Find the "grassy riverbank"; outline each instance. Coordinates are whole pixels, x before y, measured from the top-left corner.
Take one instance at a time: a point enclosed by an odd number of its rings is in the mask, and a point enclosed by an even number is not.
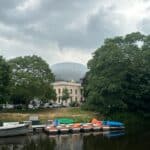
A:
[[[97,114],[93,112],[89,111],[82,110],[79,108],[59,108],[57,109],[51,109],[33,110],[32,111],[30,110],[22,111],[10,110],[6,112],[1,112],[0,115],[0,121],[21,121],[28,120],[30,115],[38,115],[40,120],[44,122],[44,121],[52,119],[57,118],[65,117],[74,119],[77,122],[88,122],[94,117],[99,118]]]
[[[58,108],[56,109],[50,109],[32,110],[26,110],[22,111],[14,110],[4,111],[0,113],[0,121],[21,121],[28,120],[30,115],[38,115],[39,119],[43,122],[47,121],[52,119],[65,117],[74,119],[76,123],[77,122],[87,122],[91,121],[92,118],[96,118],[100,120],[113,120],[120,121],[126,124],[126,126],[129,126],[140,125],[144,122],[150,122],[150,119],[148,118],[145,119],[144,117],[139,114],[135,113],[129,113],[125,112],[121,113],[113,114],[105,117],[99,114],[95,113],[91,111],[87,111],[83,110],[80,108]]]

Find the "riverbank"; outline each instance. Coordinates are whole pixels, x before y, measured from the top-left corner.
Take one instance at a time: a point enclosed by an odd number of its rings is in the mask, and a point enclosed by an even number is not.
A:
[[[65,117],[74,119],[77,122],[87,122],[91,121],[92,118],[96,118],[103,119],[99,117],[96,113],[89,111],[82,110],[81,108],[58,108],[56,109],[50,109],[32,110],[33,111],[29,110],[20,111],[16,110],[10,110],[6,112],[1,112],[0,115],[0,121],[21,121],[28,120],[30,115],[37,115],[42,122],[46,122],[45,121],[57,118]]]
[[[105,117],[97,113],[91,111],[87,111],[80,108],[57,108],[53,109],[47,109],[29,110],[22,110],[24,111],[18,110],[11,110],[0,112],[0,121],[5,121],[3,122],[12,121],[24,121],[29,119],[29,116],[33,115],[37,115],[42,122],[46,122],[48,120],[52,120],[56,118],[60,118],[64,117],[74,119],[76,123],[77,122],[90,122],[92,118],[96,118],[99,120],[112,120],[119,121],[125,123],[126,126],[129,126],[142,125],[143,122],[150,122],[150,118],[146,118],[146,119],[141,115],[136,113],[132,113],[124,112],[110,115]]]

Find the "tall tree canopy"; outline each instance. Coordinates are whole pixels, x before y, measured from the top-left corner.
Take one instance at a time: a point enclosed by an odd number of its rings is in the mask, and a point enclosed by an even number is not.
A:
[[[5,60],[1,55],[0,58],[0,103],[4,103],[8,100],[9,96],[9,88],[10,74],[10,70],[9,66]]]
[[[33,98],[38,98],[42,100],[54,98],[54,91],[52,87],[50,87],[51,82],[54,81],[54,77],[47,63],[41,58],[37,56],[34,55],[32,56],[18,57],[9,61],[9,65],[10,65],[12,70],[11,87],[11,99],[15,101],[17,103],[24,103],[28,104],[29,101],[35,99]]]
[[[62,92],[62,99],[63,101],[67,101],[70,96],[69,92],[67,88],[64,88]]]
[[[112,39],[106,39],[103,45],[95,51],[92,59],[88,63],[89,72],[86,75],[84,82],[84,87],[86,102],[86,106],[91,109],[99,111],[103,113],[110,113],[127,109],[131,111],[150,112],[150,36],[146,36],[139,33],[133,33],[127,35],[124,37],[116,37]]]

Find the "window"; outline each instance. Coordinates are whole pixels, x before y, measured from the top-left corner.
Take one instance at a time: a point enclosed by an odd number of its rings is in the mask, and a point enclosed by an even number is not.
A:
[[[81,89],[80,88],[81,96],[83,94],[83,90]]]
[[[76,96],[75,99],[76,103],[78,99]]]
[[[70,94],[72,94],[72,89],[70,89]]]
[[[72,102],[72,97],[70,97],[70,102]]]
[[[61,100],[61,97],[59,95],[58,102],[59,104]]]
[[[60,94],[61,93],[61,89],[58,89],[58,93]]]
[[[77,89],[75,89],[75,94],[77,94]]]

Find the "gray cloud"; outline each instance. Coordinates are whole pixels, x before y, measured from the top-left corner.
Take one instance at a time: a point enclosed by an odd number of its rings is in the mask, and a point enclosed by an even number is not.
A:
[[[148,18],[146,19],[144,19],[140,22],[139,27],[145,34],[149,34],[150,32],[150,19]]]
[[[85,15],[88,11],[88,10],[92,8],[92,3],[87,1],[86,4],[81,1],[72,2],[69,0],[62,1],[54,0],[51,1],[47,0],[41,2],[39,7],[29,11],[25,12],[20,12],[16,10],[16,6],[18,1],[17,0],[10,4],[14,7],[9,7],[9,11],[4,13],[4,17],[1,18],[2,23],[6,24],[6,25],[10,24],[11,27],[16,29],[16,32],[12,33],[11,37],[18,38],[14,35],[18,35],[19,39],[27,40],[28,43],[31,39],[34,42],[46,44],[49,41],[53,41],[57,43],[61,47],[72,47],[89,48],[93,48],[97,43],[103,39],[103,35],[101,34],[110,35],[110,31],[108,26],[111,26],[111,33],[113,31],[117,32],[115,28],[114,30],[110,22],[104,20],[106,19],[102,16],[107,16],[109,12],[100,12],[95,15],[89,16],[89,19],[87,27],[85,25],[85,31],[79,30],[71,30],[66,27],[79,17],[83,16],[83,20]],[[94,5],[96,2],[93,1]],[[6,32],[6,36],[8,36],[7,34]]]
[[[105,0],[97,1],[99,0],[86,0],[86,2],[82,0],[78,0],[74,1],[70,0],[12,0],[8,1],[2,0],[0,2],[0,41],[6,40],[1,44],[0,42],[0,49],[8,49],[3,54],[7,57],[11,55],[16,56],[23,54],[24,55],[29,53],[29,51],[24,49],[35,49],[30,52],[32,53],[36,53],[45,57],[49,62],[49,63],[57,61],[60,58],[53,58],[51,56],[59,52],[66,53],[67,49],[70,51],[78,51],[82,51],[82,54],[88,54],[101,45],[101,44],[105,38],[126,33],[130,32],[126,19],[120,12],[119,8],[123,2],[124,5],[125,1],[126,0],[122,0],[116,3],[115,0],[107,0],[107,4]],[[139,29],[143,30],[148,31],[144,21],[138,22]],[[22,51],[17,48],[21,48],[22,45]],[[132,27],[136,30],[138,28]],[[10,41],[11,44],[7,45]],[[54,57],[59,57],[57,56],[53,56]]]

